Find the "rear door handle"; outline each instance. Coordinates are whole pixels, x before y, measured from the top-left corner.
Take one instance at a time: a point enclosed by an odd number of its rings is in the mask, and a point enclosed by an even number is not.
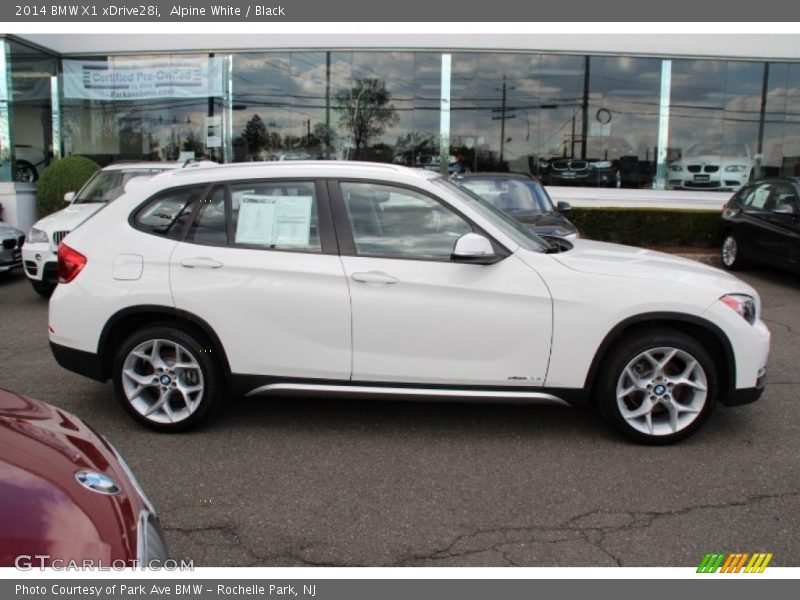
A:
[[[366,283],[395,284],[399,282],[399,279],[385,273],[376,271],[370,271],[368,272],[361,272],[353,273],[351,277],[355,281]]]
[[[190,258],[181,259],[181,266],[188,268],[210,268],[214,269],[222,267],[223,263],[207,257],[194,257]]]

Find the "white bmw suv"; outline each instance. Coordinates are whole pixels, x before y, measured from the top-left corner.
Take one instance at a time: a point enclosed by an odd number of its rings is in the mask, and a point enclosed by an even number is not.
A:
[[[224,166],[162,175],[130,191],[71,234],[59,245],[59,284],[49,304],[51,349],[60,365],[101,382],[112,378],[121,405],[139,422],[160,431],[184,430],[199,423],[223,402],[238,395],[403,397],[597,405],[606,419],[630,437],[646,443],[668,443],[691,434],[706,420],[716,403],[736,405],[755,401],[763,391],[770,334],[760,318],[759,296],[749,285],[718,269],[651,251],[582,240],[543,240],[484,201],[434,173],[391,165],[332,162],[281,163]]]
[[[28,232],[22,251],[25,273],[35,291],[42,296],[49,297],[57,284],[57,260],[56,249],[61,240],[73,229],[88,219],[108,203],[123,194],[128,183],[134,180],[153,176],[166,171],[180,168],[182,163],[176,162],[124,162],[110,165],[95,173],[78,192],[68,192],[65,196],[66,207],[37,221]]]

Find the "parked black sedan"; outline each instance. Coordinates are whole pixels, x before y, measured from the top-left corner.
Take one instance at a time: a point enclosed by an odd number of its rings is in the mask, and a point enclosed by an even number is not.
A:
[[[753,182],[739,190],[724,206],[722,212],[723,239],[721,252],[723,266],[733,271],[753,261],[800,271],[800,178],[770,178]]]
[[[562,213],[569,211],[571,207],[567,202],[559,202],[556,207],[547,192],[538,179],[530,175],[511,173],[472,173],[454,177],[454,182],[491,203],[494,207],[527,224],[535,233],[545,236],[555,236],[565,238],[579,238],[578,230]]]

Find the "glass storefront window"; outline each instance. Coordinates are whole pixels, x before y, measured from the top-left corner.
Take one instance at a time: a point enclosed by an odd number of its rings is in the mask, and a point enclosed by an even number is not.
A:
[[[275,160],[341,159],[420,164],[416,157],[426,154],[429,159],[437,150],[440,73],[440,55],[435,53],[390,52],[309,52],[279,53],[237,53],[233,58],[233,144],[235,161]]]
[[[222,159],[222,138],[221,131],[224,60],[206,55],[169,55],[163,56],[110,57],[63,60],[63,94],[62,117],[64,155],[84,155],[103,165],[122,160],[145,161],[151,160],[172,161],[196,158]]]
[[[53,134],[51,88],[51,82],[56,73],[57,59],[40,51],[14,41],[9,41],[10,59],[12,117],[10,125],[14,149],[15,163],[11,173],[13,180],[24,183],[34,183],[51,162],[53,155]]]
[[[545,185],[733,191],[756,177],[800,174],[800,88],[800,63],[521,52],[338,50],[238,52],[225,57],[201,54],[65,57],[58,77],[58,60],[9,39],[5,42],[10,64],[9,131],[19,165],[36,170],[35,179],[58,152],[88,156],[103,165],[120,160],[171,160],[206,157],[219,161],[360,160],[386,162],[439,171],[516,171],[538,176]]]

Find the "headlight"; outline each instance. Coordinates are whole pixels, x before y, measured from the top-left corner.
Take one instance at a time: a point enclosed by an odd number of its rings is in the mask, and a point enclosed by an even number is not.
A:
[[[674,165],[669,165],[669,171],[674,172],[679,172],[683,171],[683,166],[679,164],[672,164]]]
[[[724,171],[729,172],[742,172],[748,169],[749,168],[745,165],[730,165],[726,167],[725,167]]]
[[[594,167],[600,169],[604,169],[611,168],[614,164],[610,161],[600,161],[592,163],[591,163]]]
[[[754,323],[756,319],[756,306],[754,298],[750,296],[742,294],[729,294],[720,298],[719,300],[735,311],[750,324]]]
[[[46,232],[42,230],[35,228],[31,228],[28,233],[26,237],[26,243],[48,243],[48,237]]]

